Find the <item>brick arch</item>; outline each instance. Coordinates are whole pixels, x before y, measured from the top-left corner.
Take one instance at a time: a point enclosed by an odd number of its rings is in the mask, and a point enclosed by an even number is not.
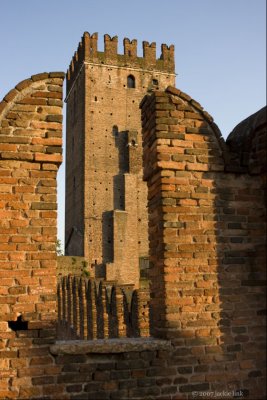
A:
[[[41,73],[33,75],[29,78],[25,79],[20,82],[4,96],[3,100],[0,103],[0,120],[2,119],[9,108],[17,101],[19,97],[25,97],[25,93],[32,91],[34,88],[34,84],[49,79],[58,79],[57,83],[61,82],[61,87],[65,76],[64,72],[55,72],[51,73]]]
[[[20,82],[11,90],[7,94],[0,103],[0,114],[1,144],[7,143],[6,148],[1,148],[2,153],[0,159],[18,159],[28,161],[54,162],[61,163],[62,159],[61,155],[62,137],[61,139],[62,120],[62,87],[65,74],[57,71],[53,73],[42,73],[34,75]],[[38,148],[28,147],[26,153],[24,145],[44,145],[39,153]],[[52,152],[46,146],[60,146]],[[8,146],[9,142],[12,142],[13,146]],[[21,153],[16,155],[13,153]]]
[[[16,357],[24,360],[21,365],[30,365],[30,359],[34,354],[38,357],[46,354],[48,350],[39,342],[34,343],[34,337],[41,337],[43,329],[50,327],[50,341],[55,337],[54,324],[56,317],[56,255],[55,246],[57,230],[56,178],[58,168],[61,162],[62,136],[62,97],[63,73],[41,73],[21,82],[5,96],[0,105],[0,305],[0,336],[2,340],[2,348],[6,351],[5,355],[1,354],[7,361],[1,365],[3,379],[0,392],[0,398],[8,398],[10,389],[15,397],[29,398],[40,393],[40,389],[36,388],[30,393],[27,385],[23,387],[15,380],[10,383],[10,376],[17,376]],[[20,336],[20,329],[27,329],[29,341],[26,349],[22,349],[23,345]],[[30,369],[27,373],[29,378],[34,371]]]
[[[156,91],[141,102],[142,119],[144,174],[148,184],[149,231],[149,250],[151,289],[151,327],[154,336],[172,340],[173,352],[179,373],[194,373],[191,383],[180,386],[180,392],[189,394],[194,390],[216,390],[218,382],[223,383],[223,387],[230,388],[233,381],[233,374],[227,372],[229,359],[235,366],[235,379],[239,386],[244,385],[251,398],[263,397],[262,384],[253,377],[265,375],[260,365],[265,365],[265,355],[260,350],[265,338],[263,334],[265,323],[262,317],[265,308],[266,234],[266,210],[264,172],[260,168],[256,170],[240,169],[239,160],[232,159],[231,148],[222,142],[211,117],[188,96],[176,89],[169,87],[166,92]],[[255,134],[255,152],[263,156],[263,146],[266,135],[266,123],[263,119]],[[224,371],[222,377],[215,375],[210,371]],[[253,370],[255,363],[260,366],[256,374]],[[241,125],[240,138],[246,134]],[[247,343],[249,347],[249,361],[247,355]],[[253,300],[257,292],[257,303]],[[188,383],[177,379],[177,383]],[[201,371],[206,377],[197,374]],[[179,368],[184,363],[186,368]]]
[[[166,89],[166,92],[180,99],[182,103],[182,108],[184,108],[185,112],[192,112],[197,113],[202,117],[204,122],[208,123],[208,124],[215,136],[222,151],[226,151],[226,146],[225,141],[219,128],[215,122],[212,116],[206,111],[204,109],[201,104],[192,98],[187,94],[176,88],[171,86]],[[194,118],[194,116],[188,114],[185,114],[186,119],[191,117]],[[186,106],[188,107],[187,111],[186,110]],[[201,130],[198,132],[201,133]]]

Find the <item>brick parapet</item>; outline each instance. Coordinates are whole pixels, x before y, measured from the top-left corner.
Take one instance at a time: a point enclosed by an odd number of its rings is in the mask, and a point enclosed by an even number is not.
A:
[[[90,35],[88,32],[85,32],[71,61],[67,74],[67,96],[84,62],[97,64],[106,64],[121,67],[143,69],[165,72],[169,74],[175,74],[174,59],[174,45],[167,46],[166,44],[161,44],[161,55],[159,59],[156,59],[156,46],[155,42],[150,44],[146,41],[143,41],[143,57],[137,57],[137,40],[130,41],[128,38],[124,38],[123,43],[124,51],[123,55],[119,54],[117,49],[118,43],[118,39],[117,35],[112,38],[107,34],[104,35],[104,52],[98,51],[98,34],[94,33]]]
[[[93,280],[69,275],[61,279],[58,284],[58,337],[60,340],[73,339],[97,339],[110,338],[133,337],[148,337],[150,334],[149,319],[149,291],[146,289],[140,289],[129,292],[122,287],[98,283]]]
[[[267,166],[266,168],[267,160],[267,137],[266,133],[267,127],[266,116],[267,110],[265,106],[262,109],[250,116],[236,126],[227,138],[226,142],[229,150],[229,161],[228,170],[234,168],[238,171],[238,167],[240,170],[247,171],[252,175],[265,174],[266,176]]]
[[[63,73],[43,73],[34,76],[20,83],[6,95],[0,105],[0,202],[1,206],[0,237],[0,334],[1,338],[0,355],[1,377],[0,398],[29,398],[35,395],[42,395],[42,378],[37,379],[36,376],[45,375],[52,365],[48,344],[55,340],[56,304],[56,252],[57,214],[56,181],[57,171],[62,159],[62,97]]]
[[[262,314],[265,306],[266,230],[266,214],[264,172],[252,173],[249,168],[228,164],[234,151],[220,137],[219,132],[212,119],[201,107],[188,96],[176,89],[168,88],[167,92],[155,92],[152,96],[146,97],[141,105],[142,109],[144,160],[144,172],[148,185],[149,228],[152,332],[157,337],[170,339],[180,357],[175,360],[182,363],[182,354],[186,354],[186,360],[191,365],[199,364],[199,368],[194,367],[194,382],[207,382],[206,391],[211,392],[218,389],[218,380],[223,388],[230,388],[234,373],[227,373],[234,365],[236,386],[245,388],[252,398],[264,397],[264,366],[265,354],[258,351],[263,346],[265,319]],[[253,140],[259,144],[266,133],[261,130],[254,132]],[[193,391],[193,385],[186,385],[180,391]],[[178,351],[182,345],[183,352]],[[259,382],[256,376],[261,377]]]

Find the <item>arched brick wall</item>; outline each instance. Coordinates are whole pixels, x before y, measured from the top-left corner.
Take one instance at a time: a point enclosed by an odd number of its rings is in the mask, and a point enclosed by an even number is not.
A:
[[[41,73],[21,82],[5,96],[0,105],[0,244],[0,361],[1,376],[0,398],[28,398],[42,394],[38,380],[35,376],[41,373],[48,375],[46,369],[51,361],[48,355],[48,343],[54,340],[56,312],[56,257],[55,246],[57,234],[57,198],[56,181],[57,171],[62,159],[62,86],[64,77],[64,73]]]
[[[62,83],[64,75],[59,73],[37,75],[17,85],[0,104],[0,312],[0,399],[45,399],[116,398],[131,399],[209,397],[247,397],[253,399],[264,399],[264,340],[264,282],[266,251],[265,168],[238,162],[238,150],[225,143],[212,119],[197,102],[178,90],[170,87],[166,92],[156,92],[142,101],[145,175],[148,183],[149,193],[152,328],[154,336],[170,340],[158,340],[154,338],[55,343],[56,293],[56,172],[61,161]],[[252,135],[253,165],[262,157],[262,144],[266,137],[266,121]]]
[[[223,140],[212,118],[189,96],[177,89],[169,87],[164,93],[158,91],[144,99],[141,105],[142,111],[144,158],[144,171],[148,186],[151,298],[153,335],[170,339],[174,347],[172,363],[179,365],[178,371],[187,371],[179,391],[188,394],[201,391],[212,392],[243,390],[251,399],[264,397],[265,358],[264,347],[265,336],[266,240],[266,189],[264,161],[254,167],[250,162],[243,162],[243,152]],[[264,140],[266,144],[266,115],[250,132],[250,141],[254,145],[248,151],[253,152],[253,160],[264,157]],[[241,140],[246,138],[246,132],[240,132]],[[246,154],[249,161],[252,155]]]

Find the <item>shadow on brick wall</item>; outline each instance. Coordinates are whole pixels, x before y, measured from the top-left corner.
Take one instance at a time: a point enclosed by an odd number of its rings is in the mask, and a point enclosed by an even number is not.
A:
[[[174,348],[168,364],[177,366],[178,377],[174,379],[183,395],[202,392],[211,394],[226,392],[231,396],[248,395],[252,398],[263,398],[264,368],[264,344],[265,306],[264,301],[266,213],[264,190],[264,171],[244,165],[244,152],[225,142],[209,114],[196,102],[178,89],[168,88],[166,92],[156,92],[141,103],[143,125],[144,171],[148,186],[151,297],[152,315],[152,331],[155,336],[170,339]],[[266,142],[266,119],[261,127],[255,128],[250,137],[255,138],[254,155],[261,150]]]

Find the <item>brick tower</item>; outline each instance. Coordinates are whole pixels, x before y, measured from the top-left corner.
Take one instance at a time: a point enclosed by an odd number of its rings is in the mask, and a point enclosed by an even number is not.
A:
[[[67,110],[66,174],[65,255],[83,256],[88,260],[90,275],[94,277],[125,284],[139,285],[139,267],[148,254],[148,243],[147,192],[146,183],[143,181],[140,102],[146,94],[155,89],[163,90],[170,85],[175,85],[174,61],[174,46],[161,45],[161,58],[156,60],[156,43],[143,42],[143,57],[137,57],[137,40],[124,39],[124,55],[117,54],[118,38],[104,35],[104,52],[99,52],[97,44],[98,36],[95,32],[92,36],[86,31],[71,62],[67,75],[67,92],[66,96]]]

